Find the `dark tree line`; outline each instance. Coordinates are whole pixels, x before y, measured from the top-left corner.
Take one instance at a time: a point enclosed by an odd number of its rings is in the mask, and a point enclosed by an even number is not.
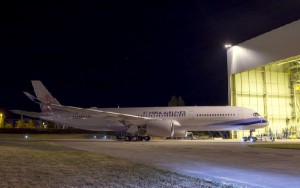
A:
[[[172,96],[169,102],[168,101],[168,106],[185,106],[185,103],[182,97],[181,96],[177,97],[176,96]]]

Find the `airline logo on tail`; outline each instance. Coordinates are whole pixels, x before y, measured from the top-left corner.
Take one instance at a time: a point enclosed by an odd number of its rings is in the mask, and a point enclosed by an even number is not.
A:
[[[57,104],[57,103],[59,104],[57,100],[50,95],[48,94],[47,94],[43,97],[38,99],[43,103],[48,104]],[[50,107],[42,104],[40,104],[41,111],[43,112],[47,112],[52,111]]]
[[[40,107],[42,112],[47,112],[52,111],[50,107],[42,104],[56,104],[60,105],[56,98],[54,98],[44,85],[43,85],[41,81],[37,80],[33,80],[32,82],[32,86],[33,86],[36,97],[35,97],[31,95],[27,92],[24,92],[26,96],[30,98],[32,100],[36,102],[36,101],[40,101]]]

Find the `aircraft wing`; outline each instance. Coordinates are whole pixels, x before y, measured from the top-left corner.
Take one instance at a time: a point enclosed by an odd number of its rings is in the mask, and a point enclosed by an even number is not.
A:
[[[91,115],[91,114],[96,116],[99,115],[99,118],[106,119],[117,120],[125,124],[139,123],[148,122],[148,121],[153,119],[153,118],[137,116],[135,115],[121,113],[106,111],[101,110],[93,108],[82,108],[71,106],[67,106],[55,104],[45,104],[48,108],[52,109],[56,109],[71,112],[88,114]]]
[[[19,110],[11,110],[12,113],[23,115],[30,117],[37,118],[39,118],[44,115],[48,115],[47,114],[36,112],[25,111]]]

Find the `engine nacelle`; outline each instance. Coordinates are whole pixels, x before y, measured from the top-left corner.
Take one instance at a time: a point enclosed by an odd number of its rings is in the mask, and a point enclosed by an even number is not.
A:
[[[187,131],[183,130],[176,130],[176,128],[175,126],[174,135],[172,136],[177,137],[187,137]]]
[[[147,124],[146,131],[148,135],[153,136],[165,137],[169,137],[174,135],[174,125],[173,121],[167,120],[155,120],[151,121]]]

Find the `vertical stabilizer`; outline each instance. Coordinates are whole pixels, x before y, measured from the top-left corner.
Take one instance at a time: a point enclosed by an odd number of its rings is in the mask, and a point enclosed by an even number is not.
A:
[[[54,98],[44,85],[43,85],[41,81],[37,80],[32,80],[32,85],[34,89],[35,94],[38,100],[44,103],[57,104],[61,104],[56,100],[58,99]],[[47,108],[47,106],[40,104],[41,110],[44,112],[51,111],[51,109]]]

